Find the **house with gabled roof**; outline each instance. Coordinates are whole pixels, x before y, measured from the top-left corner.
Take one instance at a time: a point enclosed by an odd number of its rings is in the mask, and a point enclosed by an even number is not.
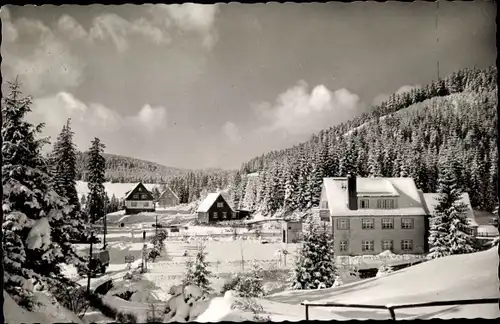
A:
[[[160,196],[158,200],[158,206],[161,208],[171,207],[176,206],[180,204],[180,200],[178,196],[176,194],[170,187],[166,186],[165,190],[160,194]]]
[[[206,197],[197,208],[196,212],[200,223],[211,223],[230,220],[235,220],[237,215],[221,193],[209,193]]]
[[[323,183],[319,206],[320,214],[330,219],[335,242],[335,254],[340,255],[353,255],[376,254],[389,250],[397,254],[421,254],[428,250],[427,242],[428,230],[428,213],[425,209],[421,191],[418,190],[412,178],[359,178],[353,175],[347,177],[329,178],[323,179]]]
[[[151,192],[141,183],[137,183],[132,189],[126,192],[123,198],[123,202],[125,211],[125,214],[136,214],[142,212],[151,212],[155,211],[154,198]]]

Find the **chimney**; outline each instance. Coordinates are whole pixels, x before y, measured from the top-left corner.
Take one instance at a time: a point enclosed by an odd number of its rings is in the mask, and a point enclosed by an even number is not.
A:
[[[347,177],[347,182],[348,208],[351,210],[358,210],[358,205],[356,181],[356,177],[353,173],[349,173]]]

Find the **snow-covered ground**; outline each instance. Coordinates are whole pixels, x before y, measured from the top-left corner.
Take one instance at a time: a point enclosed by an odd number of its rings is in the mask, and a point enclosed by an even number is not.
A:
[[[496,247],[489,250],[472,254],[451,256],[427,262],[392,273],[383,277],[365,280],[335,288],[311,291],[289,291],[266,297],[271,301],[296,305],[306,300],[310,302],[324,302],[329,301],[341,303],[374,304],[380,305],[425,302],[439,300],[469,299],[498,297],[498,252]],[[495,318],[500,316],[500,311],[497,304],[488,305],[472,305],[408,309],[396,310],[397,318],[458,318]],[[387,318],[388,312],[384,311],[361,310],[336,308],[332,313],[354,319],[379,318]]]

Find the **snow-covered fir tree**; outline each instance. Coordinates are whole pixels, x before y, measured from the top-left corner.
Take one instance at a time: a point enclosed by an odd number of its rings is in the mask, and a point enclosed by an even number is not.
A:
[[[305,233],[302,245],[295,268],[292,283],[291,285],[293,289],[317,289],[322,284],[327,287],[332,287],[335,281],[336,270],[333,239],[327,231],[318,231],[317,227],[312,222],[309,226],[309,230]]]
[[[205,246],[199,246],[194,260],[189,260],[186,264],[186,272],[185,276],[183,280],[183,285],[194,285],[200,288],[204,293],[212,291],[209,278],[213,275],[208,268],[208,262],[206,261],[206,257]]]
[[[2,178],[3,194],[2,205],[4,216],[2,225],[3,237],[4,288],[19,304],[29,309],[32,305],[31,294],[33,289],[46,289],[50,286],[59,283],[72,284],[61,273],[60,265],[65,262],[78,265],[81,260],[68,240],[74,230],[69,215],[68,201],[53,190],[47,160],[41,154],[41,149],[46,140],[37,138],[42,129],[43,125],[34,126],[24,119],[31,110],[32,99],[21,94],[19,81],[9,83],[10,92],[2,104],[2,137],[3,141],[2,154]]]
[[[89,149],[89,158],[87,166],[88,184],[89,193],[87,199],[87,206],[86,210],[88,214],[91,224],[103,217],[105,213],[104,204],[106,198],[106,194],[104,185],[105,181],[105,160],[103,153],[105,146],[100,140],[99,138],[94,138]]]
[[[72,220],[71,223],[75,230],[73,234],[77,236],[71,239],[84,240],[88,237],[88,230],[86,222],[86,218],[81,211],[80,204],[76,187],[76,179],[77,175],[76,156],[77,152],[76,147],[73,142],[73,134],[70,124],[70,119],[68,119],[66,125],[63,126],[62,130],[53,146],[53,150],[50,155],[50,164],[54,189],[60,196],[66,198],[71,208],[70,216]]]
[[[461,201],[462,193],[456,177],[455,168],[453,164],[454,158],[448,151],[442,154],[440,161],[440,169],[438,181],[438,190],[439,198],[430,222],[429,238],[430,252],[427,257],[431,259],[456,254],[470,253],[474,251],[474,241],[470,226],[467,217],[467,206]]]

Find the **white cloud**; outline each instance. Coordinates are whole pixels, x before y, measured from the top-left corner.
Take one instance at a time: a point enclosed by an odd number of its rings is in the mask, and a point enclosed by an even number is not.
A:
[[[238,126],[236,125],[232,122],[229,121],[224,124],[222,128],[224,133],[232,143],[237,143],[242,139],[240,133]]]
[[[157,107],[152,107],[148,104],[145,104],[140,110],[137,115],[138,116],[129,117],[129,122],[131,126],[139,124],[145,126],[145,130],[149,131],[153,131],[158,129],[166,125],[167,112],[165,108],[161,106]]]
[[[57,22],[58,29],[68,38],[73,40],[88,39],[88,34],[86,30],[72,17],[66,14],[61,16]]]
[[[372,105],[379,105],[383,102],[388,100],[390,96],[389,94],[379,94],[381,95],[377,95],[372,101]],[[422,86],[420,85],[404,85],[394,92],[397,94],[401,94],[402,93],[411,91],[413,89],[419,88]]]
[[[134,35],[150,41],[156,44],[168,44],[171,40],[169,33],[165,28],[161,28],[150,23],[149,19],[141,18],[131,22],[115,14],[106,14],[96,17],[93,22],[93,25],[90,30],[90,36],[92,39],[103,40],[111,40],[119,51],[126,51],[129,47],[129,37]]]
[[[331,125],[342,121],[356,114],[357,110],[361,105],[360,98],[346,89],[341,89],[334,91],[329,90],[323,85],[315,86],[310,93],[306,82],[302,81],[295,86],[289,89],[285,92],[279,95],[274,105],[267,102],[261,103],[255,107],[255,113],[270,124],[262,129],[269,131],[285,131],[286,134],[310,134]]]
[[[9,12],[2,7],[2,15],[4,43],[1,49],[3,58],[3,71],[5,79],[12,79],[19,76],[26,92],[35,96],[57,91],[65,91],[76,87],[82,82],[84,65],[82,61],[72,54],[67,44],[63,42],[41,21],[24,18],[11,22]]]
[[[182,4],[174,4],[168,5],[162,4],[158,4],[151,7],[150,11],[154,19],[158,21],[163,22],[169,27],[173,24],[182,31],[194,32],[200,35],[203,39],[202,44],[208,48],[210,48],[217,42],[217,33],[215,27],[215,19],[219,9],[216,4],[203,4],[186,3]]]
[[[156,131],[166,126],[166,121],[167,113],[165,107],[152,107],[147,104],[142,107],[136,115],[130,116],[123,116],[117,112],[99,103],[91,103],[87,104],[77,99],[71,93],[65,92],[61,92],[56,95],[35,99],[33,103],[33,109],[28,118],[32,123],[45,123],[45,127],[43,132],[45,136],[49,136],[55,139],[68,118],[72,118],[72,127],[75,133],[75,141],[79,148],[86,148],[92,136],[106,136],[121,132],[125,134],[137,129],[138,131],[134,133],[135,137],[143,135],[150,136],[152,131]]]

